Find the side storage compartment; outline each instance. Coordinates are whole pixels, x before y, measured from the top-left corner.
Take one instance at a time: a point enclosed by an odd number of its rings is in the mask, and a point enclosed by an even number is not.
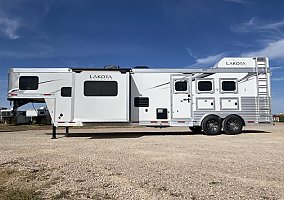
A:
[[[214,110],[215,108],[215,99],[213,98],[197,98],[196,101],[196,109],[199,110]]]
[[[238,110],[239,108],[239,102],[238,98],[220,98],[220,104],[221,104],[220,106],[221,110]]]

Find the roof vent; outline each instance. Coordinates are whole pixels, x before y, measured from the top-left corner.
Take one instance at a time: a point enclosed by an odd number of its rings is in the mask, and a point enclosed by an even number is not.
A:
[[[119,66],[113,65],[107,65],[103,68],[108,69],[119,69]]]
[[[147,66],[135,66],[134,69],[149,69],[149,67]]]

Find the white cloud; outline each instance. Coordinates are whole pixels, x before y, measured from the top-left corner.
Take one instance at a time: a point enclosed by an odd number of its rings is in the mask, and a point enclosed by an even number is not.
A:
[[[264,25],[261,27],[262,29],[273,30],[279,30],[279,29],[284,27],[284,20],[283,19],[282,21],[271,23]]]
[[[263,56],[268,57],[271,59],[284,61],[284,20],[273,21],[269,21],[260,20],[254,17],[247,21],[243,23],[239,24],[235,24],[231,26],[231,31],[238,33],[250,33],[254,34],[255,40],[254,42],[257,42],[257,44],[261,44],[260,48],[252,51],[241,54],[241,56],[252,57],[256,57]],[[273,70],[279,69],[279,67],[274,67]]]
[[[284,76],[282,77],[277,77],[271,79],[274,81],[284,81]]]
[[[4,51],[0,50],[0,58],[6,57],[19,58],[24,58],[37,57],[35,56],[40,55],[38,54],[29,52],[25,52],[11,51]]]
[[[23,28],[34,35],[37,35],[37,37],[42,36],[43,34],[38,26],[44,19],[48,14],[55,0],[46,0],[42,1],[26,0],[27,1],[19,0],[0,0],[0,37],[7,38],[13,40],[20,38],[19,32],[19,28]],[[25,10],[30,8],[31,12],[24,12],[21,10]]]
[[[284,46],[284,39],[281,39],[276,41],[270,42],[262,49],[250,52],[248,52],[241,55],[243,56],[252,57],[256,57],[263,56],[268,57],[271,59],[273,59],[284,60],[284,50],[283,52]]]
[[[271,71],[274,71],[279,70],[284,68],[284,66],[270,66]]]
[[[249,1],[241,0],[224,0],[224,1],[233,3],[244,4],[250,4],[250,2]]]
[[[251,18],[251,19],[245,22],[238,24],[233,24],[230,28],[230,29],[232,32],[241,33],[254,32],[257,28],[256,21],[255,23],[256,19],[255,18]]]
[[[5,17],[1,17],[0,20],[0,35],[2,35],[4,37],[8,37],[10,39],[16,39],[20,37],[16,33],[20,25],[19,21],[11,19]]]
[[[209,56],[204,58],[201,58],[197,59],[195,64],[193,65],[211,65],[217,63],[220,59],[224,57],[224,53],[221,53],[221,54]]]
[[[275,22],[269,22],[260,20],[254,17],[247,21],[239,24],[233,24],[230,28],[230,29],[232,32],[241,33],[247,33],[264,32],[274,32],[279,33],[284,27],[284,20],[282,20]]]
[[[191,52],[193,51],[189,48],[186,48],[187,51],[189,55],[195,59],[199,59]]]
[[[187,51],[189,55],[195,59],[195,63],[189,66],[186,67],[197,67],[212,66],[222,59],[224,57],[225,53],[221,53],[216,55],[206,56],[208,57],[199,58],[193,54],[193,53],[190,48],[186,48]]]

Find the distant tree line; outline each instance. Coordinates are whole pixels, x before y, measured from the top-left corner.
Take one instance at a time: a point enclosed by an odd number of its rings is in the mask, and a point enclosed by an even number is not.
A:
[[[282,115],[279,115],[279,120],[280,122],[284,122],[284,114],[280,114]]]

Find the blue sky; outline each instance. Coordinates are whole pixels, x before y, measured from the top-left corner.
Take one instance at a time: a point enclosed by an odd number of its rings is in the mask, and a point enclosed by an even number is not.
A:
[[[284,93],[282,88],[284,84],[284,1],[280,0],[154,0],[0,0],[0,106],[8,106],[10,102],[6,102],[7,80],[7,72],[10,67],[100,67],[110,64],[114,64],[125,67],[132,67],[138,65],[146,65],[152,68],[159,67],[173,68],[178,67],[210,67],[224,56],[269,56],[273,74],[272,79],[273,113],[284,112]]]

